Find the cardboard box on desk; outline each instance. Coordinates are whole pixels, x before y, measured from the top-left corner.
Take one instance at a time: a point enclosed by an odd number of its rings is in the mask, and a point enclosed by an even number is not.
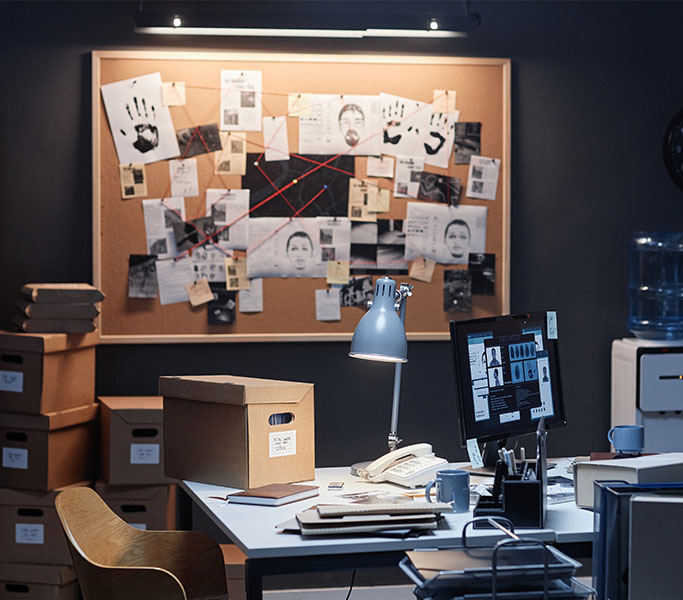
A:
[[[64,532],[55,508],[55,499],[62,488],[48,492],[28,491],[0,488],[0,563],[21,563],[59,565],[72,565],[72,559]],[[80,482],[80,486],[89,485],[90,482]],[[0,592],[0,599],[4,597]]]
[[[180,376],[160,378],[159,391],[164,398],[164,429],[166,474],[175,478],[240,488],[254,487],[271,483],[290,483],[314,479],[315,452],[314,441],[314,390],[312,384],[232,376]]]
[[[45,491],[51,490],[85,480],[94,480],[98,461],[98,428],[97,420],[98,404],[90,405],[39,415],[0,412],[0,444],[2,455],[0,467],[0,487]]]
[[[80,335],[54,334],[36,334],[0,332],[0,411],[40,414],[91,404],[95,396],[95,347],[99,341],[99,332]]]
[[[163,398],[159,395],[145,397],[99,397],[100,407],[101,453],[101,469],[103,480],[112,485],[163,485],[175,481],[164,475],[163,415]]]
[[[130,524],[140,529],[147,530],[175,530],[175,485],[139,486],[111,486],[100,480],[95,484],[95,489],[105,502],[117,515]]]
[[[77,600],[81,598],[79,586],[74,568],[69,566],[36,565],[32,564],[0,564],[0,597],[4,600]]]

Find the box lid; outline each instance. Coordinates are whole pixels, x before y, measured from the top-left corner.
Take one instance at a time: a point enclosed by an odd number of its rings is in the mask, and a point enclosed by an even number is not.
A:
[[[143,501],[152,499],[160,495],[167,496],[169,493],[169,484],[165,485],[110,485],[101,480],[96,481],[95,488],[96,492],[105,499],[116,500],[128,500]]]
[[[74,568],[70,566],[23,564],[0,564],[0,581],[15,583],[29,583],[53,585],[64,585],[72,582],[76,580],[76,573]]]
[[[99,332],[95,331],[90,333],[82,334],[50,333],[25,333],[4,331],[0,331],[0,349],[18,351],[47,353],[58,352],[86,347],[94,346],[99,343]]]
[[[192,400],[240,405],[255,404],[288,403],[298,403],[313,388],[313,384],[307,383],[223,375],[208,375],[204,376],[162,376],[159,380],[159,392],[162,396]]]
[[[97,417],[99,406],[95,403],[87,405],[43,414],[31,414],[0,412],[0,427],[23,429],[42,430],[56,430],[82,423],[95,420]]]
[[[125,422],[131,424],[163,424],[163,396],[129,396],[125,397],[115,396],[102,396],[97,398],[101,404],[114,412]]]
[[[4,488],[0,488],[0,506],[54,506],[56,496],[64,489],[75,487],[86,487],[90,485],[91,481],[83,481],[56,489],[51,491],[34,491]]]

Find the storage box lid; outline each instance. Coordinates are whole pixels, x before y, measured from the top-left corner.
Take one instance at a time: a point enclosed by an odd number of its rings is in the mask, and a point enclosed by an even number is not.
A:
[[[61,586],[72,582],[76,580],[76,573],[74,568],[70,566],[42,565],[25,564],[0,564],[0,581],[14,583],[28,583],[54,585]]]
[[[162,396],[192,400],[240,405],[255,404],[288,403],[298,403],[307,393],[313,389],[313,384],[305,383],[244,377],[225,375],[215,375],[211,376],[175,376],[171,377],[161,376],[159,382],[159,392]]]
[[[0,427],[21,429],[42,430],[56,430],[83,423],[95,420],[97,417],[99,406],[95,403],[87,405],[43,414],[31,414],[0,412]]]
[[[93,346],[99,344],[99,332],[95,331],[90,333],[82,334],[50,333],[27,333],[0,331],[0,351],[14,351],[47,353],[58,352]]]
[[[75,487],[86,487],[90,485],[91,481],[84,481],[50,491],[34,491],[4,488],[0,488],[0,506],[41,507],[54,506],[56,496],[64,489]]]
[[[113,411],[125,422],[129,424],[159,424],[163,423],[163,397],[159,396],[139,396],[133,397],[103,396],[98,398],[99,402],[104,406]]]
[[[124,500],[147,501],[160,496],[167,497],[170,492],[169,485],[110,485],[101,480],[96,481],[95,488],[96,492],[106,500]]]

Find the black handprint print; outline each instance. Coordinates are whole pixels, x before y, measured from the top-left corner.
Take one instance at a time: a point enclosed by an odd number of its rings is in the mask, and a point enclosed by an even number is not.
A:
[[[398,144],[402,136],[401,132],[391,136],[389,134],[389,128],[400,126],[401,120],[403,117],[404,111],[404,107],[401,103],[399,111],[399,101],[396,101],[394,108],[390,106],[383,109],[383,120],[386,124],[386,125],[383,131],[383,139],[384,143],[388,143],[394,145]]]
[[[137,97],[133,98],[134,110],[132,113],[130,103],[127,103],[125,108],[131,121],[142,121],[135,124],[134,128],[137,134],[137,138],[133,145],[140,153],[145,153],[156,148],[159,144],[159,135],[158,128],[153,124],[147,121],[156,120],[156,113],[153,105],[150,105],[149,113],[144,97],[139,102]],[[122,134],[126,135],[123,129]]]
[[[433,113],[430,119],[430,129],[432,129],[429,134],[435,140],[430,140],[430,143],[425,142],[424,145],[425,150],[428,155],[434,155],[438,153],[446,142],[446,131],[448,128],[448,116],[444,113]],[[455,124],[454,123],[449,127],[453,129]],[[433,141],[436,145],[430,145]]]

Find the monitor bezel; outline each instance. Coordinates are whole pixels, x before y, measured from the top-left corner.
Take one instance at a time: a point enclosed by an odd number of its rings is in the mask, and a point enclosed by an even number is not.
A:
[[[463,391],[463,378],[458,377],[460,361],[458,330],[460,328],[498,323],[499,321],[529,320],[540,321],[544,340],[548,347],[548,355],[551,369],[551,373],[555,373],[556,384],[553,386],[557,396],[553,401],[556,412],[552,417],[545,417],[545,425],[548,429],[566,425],[565,413],[559,365],[558,339],[549,339],[547,335],[547,310],[526,313],[512,314],[449,322],[451,350],[456,403],[458,407],[459,433],[462,447],[466,447],[468,438],[466,428],[465,403],[467,397]],[[535,432],[539,421],[528,421],[528,425],[517,429],[512,428],[503,434],[499,433],[475,437],[480,442],[494,441],[516,436],[531,434]],[[468,374],[467,382],[469,385],[470,379]]]

